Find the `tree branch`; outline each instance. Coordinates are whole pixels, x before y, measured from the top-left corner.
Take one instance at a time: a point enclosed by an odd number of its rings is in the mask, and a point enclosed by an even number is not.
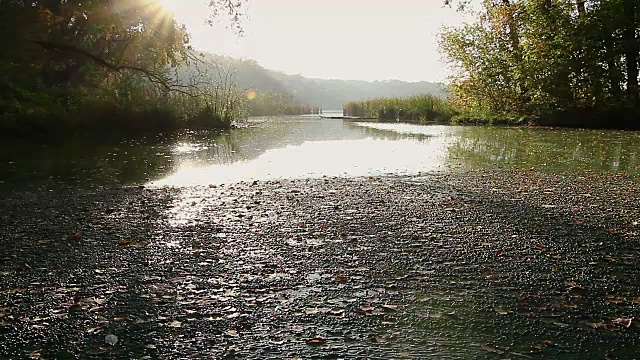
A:
[[[98,65],[110,71],[121,73],[123,70],[127,70],[139,72],[143,74],[153,83],[161,86],[169,91],[174,91],[182,93],[186,95],[192,95],[178,88],[181,86],[176,86],[168,83],[168,81],[159,74],[147,69],[141,67],[129,65],[120,65],[111,63],[101,57],[83,49],[68,45],[55,43],[44,41],[34,41],[33,43],[48,51],[64,51],[74,53],[89,59]]]

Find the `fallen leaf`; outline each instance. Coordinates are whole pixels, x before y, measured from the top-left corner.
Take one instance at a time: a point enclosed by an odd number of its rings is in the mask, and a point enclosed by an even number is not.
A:
[[[382,308],[389,311],[394,311],[394,312],[398,310],[398,305],[382,305]]]
[[[611,322],[615,325],[621,326],[626,328],[630,328],[633,322],[634,318],[634,317],[630,318],[618,318],[612,321],[614,322]]]
[[[320,337],[317,337],[309,340],[307,340],[307,344],[314,345],[316,345],[321,344],[325,342],[325,339],[324,339]]]
[[[497,347],[493,345],[488,344],[484,344],[482,345],[481,346],[482,351],[483,350],[491,353],[504,354],[504,351],[501,350]]]
[[[363,314],[373,312],[371,311],[375,310],[375,307],[369,306],[366,306],[356,309],[356,312],[361,313]]]
[[[71,311],[77,311],[82,310],[83,307],[82,304],[78,303],[75,303],[70,306],[69,306],[68,310]]]
[[[108,335],[106,336],[105,337],[105,343],[106,343],[112,346],[115,346],[118,341],[118,337],[114,335]]]
[[[100,326],[96,327],[90,328],[85,332],[88,334],[97,334],[103,331],[104,327]]]
[[[385,335],[380,335],[382,336],[376,336],[375,339],[377,343],[388,343],[389,341],[389,337]]]
[[[496,307],[495,309],[496,313],[500,314],[501,315],[507,315],[512,313],[514,312],[508,309]]]

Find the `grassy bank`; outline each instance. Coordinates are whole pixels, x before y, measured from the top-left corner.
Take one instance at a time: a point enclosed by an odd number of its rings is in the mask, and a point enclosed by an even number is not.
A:
[[[494,113],[487,111],[457,111],[455,115],[451,118],[451,123],[459,125],[487,125],[510,126],[544,126],[574,128],[603,129],[640,130],[640,107],[628,106],[630,107],[608,108],[603,108],[599,109],[591,108],[576,108],[559,110],[542,115],[535,116],[515,114],[506,114]]]
[[[532,126],[546,126],[580,128],[617,129],[640,130],[640,106],[617,106],[597,108],[585,107],[558,109],[540,114],[532,115],[521,112],[496,111],[474,108],[466,109],[457,105],[452,102],[429,95],[422,95],[405,98],[381,98],[353,101],[344,105],[344,115],[367,118],[375,118],[381,121],[399,121],[423,124],[433,122],[460,125]]]
[[[0,136],[47,136],[65,133],[100,133],[104,132],[129,134],[170,131],[187,128],[227,129],[243,115],[243,108],[233,101],[217,100],[211,95],[194,97],[182,94],[167,93],[161,96],[152,96],[142,101],[120,102],[113,99],[73,98],[73,105],[62,106],[55,102],[47,101],[40,103],[32,99],[7,105],[5,101],[0,107],[3,115],[0,122]]]
[[[345,115],[349,116],[364,117],[368,118],[371,117],[376,118],[382,121],[393,121],[397,120],[411,122],[421,123],[434,122],[445,123],[449,122],[456,113],[444,100],[432,95],[419,95],[405,98],[379,98],[347,102],[344,107]]]
[[[247,100],[244,105],[246,114],[254,116],[296,115],[317,114],[321,114],[321,107],[303,103],[287,92],[276,92],[249,90],[247,94]]]

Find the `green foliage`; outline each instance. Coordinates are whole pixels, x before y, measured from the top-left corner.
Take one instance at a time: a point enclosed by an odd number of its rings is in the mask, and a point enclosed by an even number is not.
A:
[[[457,28],[444,29],[441,39],[441,49],[455,69],[450,88],[450,102],[469,118],[476,118],[475,114],[487,114],[504,119],[517,119],[524,118],[537,123],[548,123],[551,118],[558,124],[569,121],[573,125],[589,126],[592,113],[618,115],[620,108],[635,113],[640,106],[638,99],[638,39],[633,36],[640,30],[637,20],[640,10],[633,0],[483,0],[476,22]],[[580,116],[585,122],[577,121],[570,116]]]
[[[347,116],[370,118],[376,117],[380,120],[397,120],[417,122],[421,123],[430,122],[448,122],[455,115],[455,111],[443,100],[438,97],[431,95],[418,95],[404,98],[380,98],[348,102],[344,107],[344,111]]]
[[[228,127],[241,113],[241,93],[228,75],[222,81],[208,81],[207,86],[178,80],[175,74],[178,68],[190,62],[197,62],[188,45],[189,37],[184,26],[180,24],[155,0],[123,0],[99,1],[59,0],[21,1],[0,1],[0,40],[5,50],[0,53],[0,110],[4,114],[0,120],[0,129],[6,134],[17,131],[23,133],[98,129],[118,131],[129,130],[169,130],[194,124],[211,127]]]

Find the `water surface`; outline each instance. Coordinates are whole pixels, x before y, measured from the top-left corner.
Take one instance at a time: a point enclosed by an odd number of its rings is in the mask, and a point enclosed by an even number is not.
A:
[[[464,127],[460,126],[425,126],[395,123],[361,123],[301,116],[291,117],[257,118],[249,128],[224,131],[187,131],[177,134],[130,139],[113,137],[99,138],[80,136],[44,142],[6,142],[0,145],[0,189],[82,187],[147,184],[160,185],[180,185],[215,184],[242,181],[330,176],[372,176],[392,174],[408,175],[432,171],[452,171],[468,169],[533,168],[547,171],[588,170],[637,174],[640,168],[640,132],[531,128]]]

